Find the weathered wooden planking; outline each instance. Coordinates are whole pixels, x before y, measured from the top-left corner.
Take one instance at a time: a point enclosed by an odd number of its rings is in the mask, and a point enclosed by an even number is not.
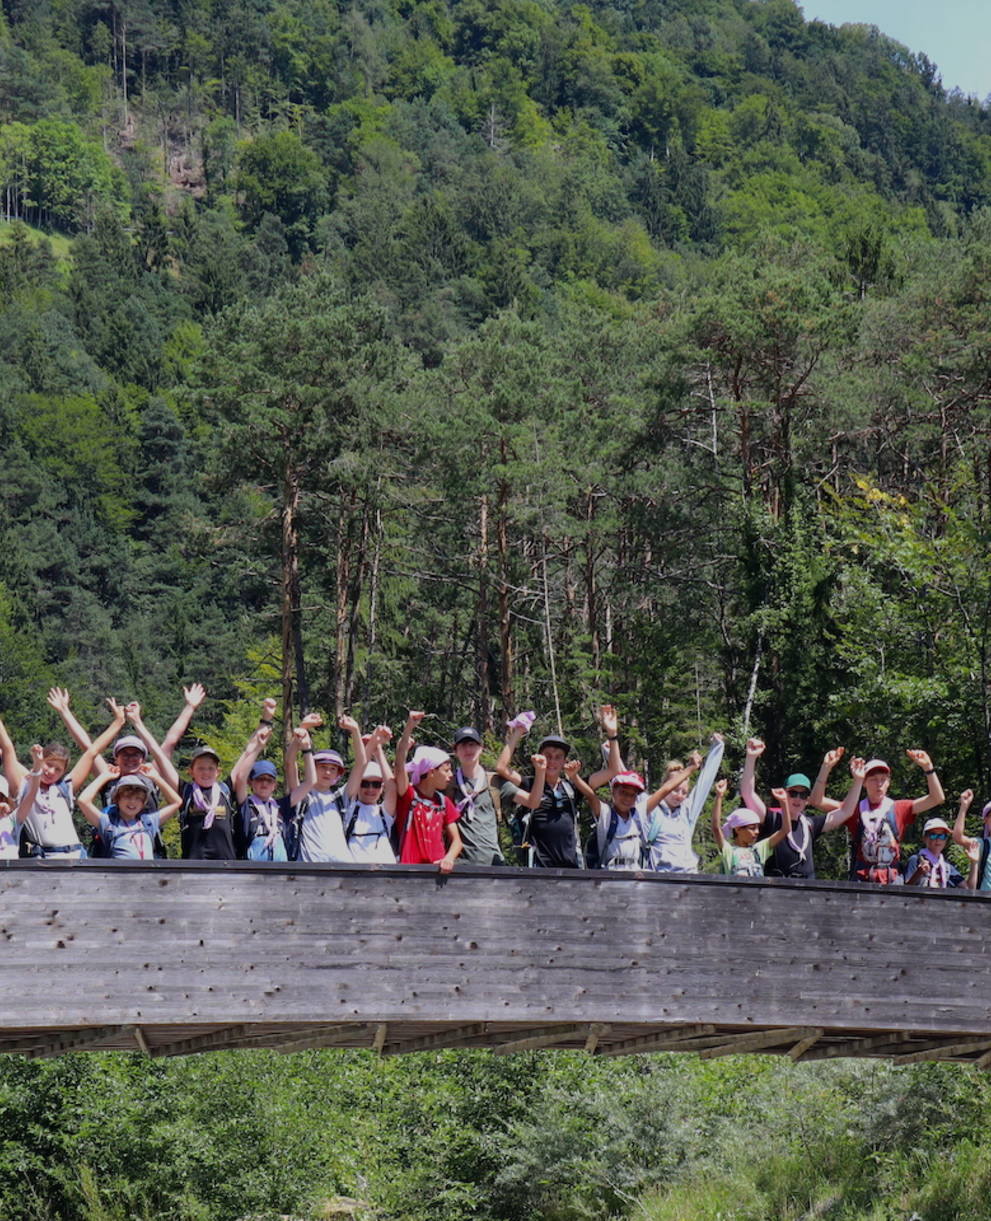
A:
[[[823,1031],[798,1052],[805,1060],[895,1047],[904,1055],[945,1043],[948,1055],[991,1038],[991,907],[979,896],[815,883],[461,868],[445,880],[429,869],[146,862],[14,862],[0,868],[0,1040],[22,1049],[36,1030],[56,1055],[61,1030],[106,1028],[105,1046],[138,1046],[152,1054],[181,1054],[210,1047],[278,1044],[371,1046],[384,1053],[445,1045],[587,1046],[607,1055],[611,1049],[693,1045],[690,1031],[712,1026],[711,1054],[757,1044],[785,1053],[803,1041],[753,1038],[755,1031]]]

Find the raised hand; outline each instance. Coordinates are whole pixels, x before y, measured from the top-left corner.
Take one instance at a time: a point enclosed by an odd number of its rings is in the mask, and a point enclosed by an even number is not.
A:
[[[265,725],[258,728],[256,732],[256,740],[259,746],[262,750],[266,747],[272,736],[272,727]]]
[[[542,753],[538,753],[531,756],[531,763],[535,770],[540,769],[546,769],[546,758]]]
[[[729,782],[727,778],[719,778],[714,785],[714,790],[717,795],[721,797],[725,796],[729,787]]]
[[[614,706],[610,704],[601,705],[598,711],[598,718],[600,726],[607,737],[615,737],[618,733],[618,715]]]
[[[969,838],[965,843],[964,847],[967,856],[970,861],[979,864],[982,848],[981,840]]]
[[[117,703],[113,697],[107,697],[105,701],[115,721],[121,725],[123,725],[126,719],[126,712],[125,707]]]
[[[61,714],[69,709],[70,703],[70,694],[68,689],[54,687],[49,690],[47,697],[47,701],[50,706]]]
[[[44,758],[44,750],[42,746],[36,743],[31,746],[30,750],[33,766],[32,771],[39,772]]]
[[[689,757],[688,762],[688,766],[694,770],[698,770],[702,766],[703,760],[702,756],[698,751],[693,751]]]
[[[323,725],[324,721],[322,715],[318,712],[311,712],[305,715],[301,722],[301,726],[308,730],[319,728]]]
[[[779,805],[782,809],[786,807],[788,796],[787,791],[783,788],[775,788],[771,790],[773,798],[777,801]]]
[[[747,741],[746,748],[746,753],[748,757],[756,759],[763,755],[766,749],[766,745],[760,738],[752,738]]]
[[[127,718],[133,725],[138,725],[141,720],[141,707],[138,701],[131,701],[125,707],[125,711]]]
[[[351,733],[359,730],[360,728],[355,718],[347,714],[343,714],[338,721],[338,727],[346,732]]]
[[[823,766],[831,770],[841,761],[845,753],[845,747],[841,746],[827,751],[823,757]]]
[[[852,778],[857,781],[863,782],[866,775],[866,760],[861,757],[853,757],[850,761],[849,765]]]
[[[298,744],[300,750],[307,750],[311,749],[312,745],[310,734],[305,727],[301,725],[294,730],[293,736]]]
[[[261,720],[273,720],[277,706],[277,701],[273,698],[267,698],[262,701],[262,709]]]
[[[959,801],[959,808],[961,812],[966,812],[972,803],[974,795],[973,791],[971,789],[967,789],[960,794]]]
[[[582,768],[581,760],[571,759],[566,762],[564,766],[564,770],[568,778],[573,781],[580,773]]]
[[[906,755],[924,771],[931,771],[933,767],[930,756],[926,751],[919,749],[910,749],[906,751]]]
[[[192,709],[195,710],[202,704],[206,696],[206,689],[199,683],[193,683],[187,687],[183,687],[184,702]]]

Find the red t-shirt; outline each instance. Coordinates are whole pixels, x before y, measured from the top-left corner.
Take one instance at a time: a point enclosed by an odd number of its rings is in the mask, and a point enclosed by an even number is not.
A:
[[[400,863],[421,864],[435,864],[443,858],[446,852],[444,827],[458,820],[459,814],[452,801],[443,793],[436,794],[433,798],[426,798],[419,793],[414,786],[409,786],[404,794],[397,799],[396,820],[400,837]]]

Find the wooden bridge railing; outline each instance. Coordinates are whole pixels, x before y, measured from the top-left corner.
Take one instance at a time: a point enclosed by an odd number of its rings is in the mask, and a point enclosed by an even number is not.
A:
[[[991,902],[983,895],[788,881],[459,867],[448,879],[425,867],[272,866],[246,863],[51,861],[0,864],[0,1051],[43,1057],[83,1048],[139,1050],[154,1057],[233,1047],[369,1047],[387,1055],[452,1046],[489,1047],[500,1053],[539,1047],[577,1047],[602,1056],[659,1050],[691,1050],[707,1057],[760,1050],[804,1060],[877,1054],[902,1060],[958,1059],[991,1065]]]

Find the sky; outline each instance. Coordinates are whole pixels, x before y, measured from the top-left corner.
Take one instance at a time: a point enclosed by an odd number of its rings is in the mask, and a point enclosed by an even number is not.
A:
[[[807,20],[819,19],[834,25],[861,23],[873,25],[914,52],[922,52],[938,66],[944,87],[949,91],[957,87],[983,101],[991,92],[991,0],[837,0],[798,0]]]

